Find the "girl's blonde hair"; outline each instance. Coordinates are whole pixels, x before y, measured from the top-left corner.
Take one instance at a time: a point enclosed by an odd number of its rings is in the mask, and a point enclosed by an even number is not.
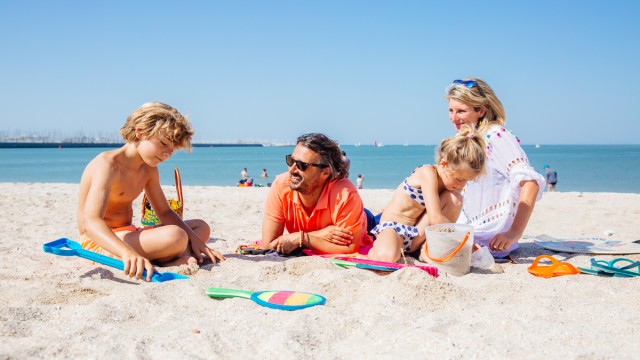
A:
[[[481,79],[471,77],[463,79],[466,81],[474,81],[477,83],[471,87],[461,84],[452,84],[447,88],[445,97],[448,101],[452,99],[462,102],[471,106],[478,112],[483,106],[486,110],[485,115],[478,120],[477,128],[482,134],[486,134],[489,127],[495,123],[503,127],[506,125],[506,114],[503,105],[489,85]]]
[[[482,136],[470,126],[465,124],[461,127],[459,131],[455,136],[442,141],[436,151],[435,158],[437,164],[442,159],[446,160],[449,166],[455,170],[459,170],[470,169],[479,175],[483,172],[485,161],[485,143]]]
[[[176,109],[166,104],[158,102],[149,102],[144,104],[130,114],[120,132],[126,142],[134,142],[138,140],[136,137],[136,130],[137,128],[144,137],[149,138],[159,135],[166,137],[172,144],[174,148],[178,149],[185,148],[189,151],[191,150],[191,139],[194,133],[187,118]]]

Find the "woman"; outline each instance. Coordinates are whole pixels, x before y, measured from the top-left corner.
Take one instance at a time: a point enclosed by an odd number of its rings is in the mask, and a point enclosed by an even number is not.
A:
[[[475,181],[469,181],[465,187],[463,206],[459,221],[474,226],[474,242],[481,246],[488,246],[495,258],[505,257],[518,246],[518,241],[522,236],[534,207],[536,200],[540,199],[545,186],[545,179],[532,168],[524,151],[519,144],[519,140],[505,129],[506,117],[502,104],[489,85],[480,79],[468,78],[464,80],[456,80],[447,89],[445,97],[449,104],[449,117],[457,131],[465,124],[475,126],[484,137],[486,149],[485,175]]]

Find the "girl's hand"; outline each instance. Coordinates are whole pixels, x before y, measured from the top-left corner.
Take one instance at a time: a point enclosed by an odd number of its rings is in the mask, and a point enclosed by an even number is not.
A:
[[[135,277],[137,280],[141,278],[144,270],[148,271],[145,280],[149,282],[155,270],[153,266],[150,261],[146,258],[138,254],[135,251],[131,250],[121,256],[122,261],[124,265],[124,274],[130,277]]]
[[[489,249],[495,251],[503,251],[508,249],[521,238],[521,234],[511,231],[501,233],[497,234],[489,243]]]
[[[342,246],[346,246],[351,244],[353,239],[353,233],[349,230],[333,225],[332,225],[320,230],[313,232],[313,236],[334,244]]]

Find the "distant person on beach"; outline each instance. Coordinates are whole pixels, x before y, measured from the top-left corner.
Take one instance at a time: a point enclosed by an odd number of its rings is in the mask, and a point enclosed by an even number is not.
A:
[[[147,270],[146,280],[150,282],[154,269],[152,262],[165,266],[203,262],[203,253],[214,262],[225,259],[222,255],[206,246],[210,233],[210,226],[202,220],[183,220],[169,206],[160,184],[157,166],[171,156],[174,150],[185,148],[190,150],[193,131],[186,117],[172,107],[163,103],[151,102],[143,105],[131,114],[120,131],[126,143],[120,148],[99,153],[86,167],[81,178],[77,217],[77,221],[83,248],[108,256],[120,258],[124,264],[124,273],[130,277],[141,278],[143,271]],[[153,209],[163,225],[144,228],[138,228],[132,224],[132,203],[144,189]]]
[[[555,192],[556,190],[557,178],[557,172],[548,165],[544,165],[543,169],[546,171],[547,191],[550,192]]]
[[[362,189],[363,187],[363,183],[364,177],[360,174],[357,175],[356,181],[357,189]]]
[[[265,168],[262,169],[261,177],[265,179],[269,177],[268,176],[267,169]]]
[[[435,224],[455,222],[459,216],[462,205],[462,196],[460,192],[468,181],[475,179],[482,171],[485,161],[484,142],[481,136],[469,126],[464,126],[456,136],[443,140],[436,150],[434,165],[423,165],[414,170],[397,188],[383,212],[379,223],[371,232],[377,236],[373,247],[368,254],[369,259],[380,261],[395,262],[399,260],[403,252],[414,252],[425,242],[425,227]]]
[[[487,145],[485,149],[487,156],[485,175],[472,182],[468,183],[463,193],[464,199],[462,211],[459,221],[474,226],[474,242],[481,246],[488,246],[494,257],[505,257],[517,247],[534,208],[536,200],[540,199],[545,186],[545,179],[531,167],[526,154],[519,144],[519,139],[505,129],[506,117],[503,105],[489,85],[477,78],[469,78],[462,80],[455,80],[446,90],[445,98],[448,102],[449,117],[456,130],[460,130],[464,124],[474,126],[482,135]]]
[[[241,179],[245,179],[249,177],[248,172],[246,166],[241,172],[240,177],[241,175]]]
[[[278,253],[289,254],[297,249],[308,248],[317,253],[352,253],[357,251],[361,245],[370,245],[371,239],[367,232],[367,220],[362,201],[353,183],[345,178],[346,166],[342,159],[340,150],[336,142],[319,132],[299,136],[294,152],[284,158],[289,168],[288,172],[278,175],[270,187],[265,204],[262,231],[262,247],[266,249],[275,249]]]
[[[342,157],[343,162],[347,165],[345,165],[346,167],[345,178],[347,178],[349,177],[350,165],[350,160],[347,156],[345,151],[341,151]]]

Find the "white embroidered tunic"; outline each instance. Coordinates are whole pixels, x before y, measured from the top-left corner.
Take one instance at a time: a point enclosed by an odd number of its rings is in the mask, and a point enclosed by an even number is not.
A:
[[[546,183],[545,178],[531,167],[525,152],[519,144],[519,140],[507,130],[498,125],[490,127],[485,138],[486,150],[485,174],[474,181],[468,181],[463,193],[463,208],[458,222],[472,225],[474,229],[474,242],[482,246],[488,246],[489,241],[497,234],[509,230],[513,222],[516,212],[521,190],[520,182],[524,180],[534,180],[538,183],[539,189],[536,200],[541,199]],[[494,256],[501,257],[505,256],[518,247],[517,241],[508,250],[492,252]]]

